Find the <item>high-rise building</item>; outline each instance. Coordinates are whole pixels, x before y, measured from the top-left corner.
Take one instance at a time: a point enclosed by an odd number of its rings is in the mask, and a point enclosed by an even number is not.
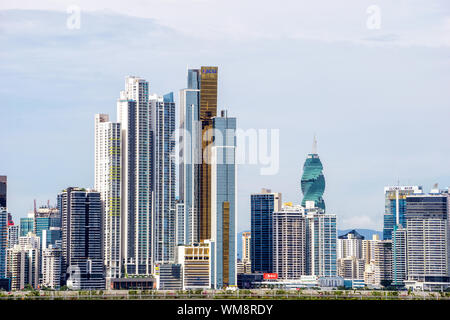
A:
[[[306,201],[314,201],[314,206],[321,209],[325,212],[325,205],[324,201],[322,197],[325,189],[325,181],[323,173],[323,167],[317,152],[317,142],[315,136],[314,138],[312,153],[308,154],[308,155],[303,167],[303,174],[301,180],[301,188],[303,195],[302,206],[306,206]]]
[[[44,207],[40,207],[42,208],[38,208],[34,214],[34,229],[33,233],[41,239],[41,243],[42,247],[41,249],[49,243],[42,241],[43,235],[44,232],[48,231],[52,228],[61,228],[61,219],[60,214],[58,208]]]
[[[384,222],[383,233],[383,239],[388,240],[392,239],[392,233],[395,226],[400,225],[406,228],[406,219],[405,215],[406,211],[406,196],[413,194],[419,194],[423,192],[421,186],[389,186],[384,188],[385,202]]]
[[[19,226],[17,225],[10,225],[9,224],[8,229],[7,248],[11,248],[15,245],[19,243]]]
[[[251,195],[251,246],[250,250],[252,267],[252,273],[258,272],[269,273],[273,271],[273,248],[272,244],[273,234],[273,225],[272,216],[274,211],[280,211],[282,203],[281,197],[281,193],[273,193],[268,189],[262,189],[261,193],[256,193]]]
[[[34,224],[34,212],[29,212],[27,217],[21,218],[20,219],[20,236],[25,236],[30,232],[34,233],[35,229]]]
[[[338,258],[338,275],[346,279],[357,279],[359,280],[364,279],[365,263],[364,259],[360,258],[357,258],[353,256],[349,256],[345,258]]]
[[[236,118],[228,117],[226,111],[222,111],[220,116],[212,117],[212,125],[214,138],[212,143],[211,150],[210,179],[211,187],[209,191],[210,197],[210,224],[211,232],[209,236],[213,244],[213,252],[211,278],[212,282],[214,288],[222,288],[230,286],[236,286],[237,282],[236,267],[236,260],[237,256],[236,247],[236,223],[237,209],[236,205],[237,199],[236,166]],[[201,222],[204,217],[199,220]]]
[[[202,149],[201,146],[201,127],[199,111],[200,105],[200,85],[199,70],[191,69],[188,72],[188,88],[180,90],[180,116],[179,155],[180,159],[179,170],[179,191],[180,201],[183,205],[183,216],[176,216],[180,223],[177,223],[180,236],[179,240],[180,244],[186,244],[199,242],[199,227],[200,183],[200,170]]]
[[[449,255],[450,251],[449,230],[450,226],[449,217],[449,195],[435,191],[431,191],[434,193],[417,195],[410,195],[406,197],[406,210],[407,232],[406,246],[407,262],[407,280],[404,285],[415,287],[419,286],[425,290],[432,289],[444,290],[450,286]]]
[[[58,207],[60,208],[62,219],[62,244],[63,272],[65,276],[67,286],[76,290],[89,289],[101,289],[105,288],[105,280],[103,267],[102,242],[102,211],[101,206],[100,193],[95,191],[79,188],[69,187],[58,195]]]
[[[103,217],[103,228],[104,232],[103,243],[104,263],[106,267],[106,276],[108,279],[113,278],[120,278],[122,269],[121,240],[121,164],[122,157],[121,150],[121,127],[120,123],[110,122],[108,114],[95,114],[95,178],[94,189],[99,192],[101,196]]]
[[[161,97],[156,95],[150,96],[150,105],[152,112],[152,126],[154,134],[154,183],[155,189],[153,223],[153,246],[154,262],[162,264],[173,263],[175,258],[176,232],[176,222],[175,189],[176,185],[175,176],[175,104],[172,92]]]
[[[59,289],[61,282],[62,258],[62,252],[61,248],[54,247],[50,245],[50,246],[42,250],[42,283],[41,281],[43,287],[54,289]]]
[[[359,259],[362,258],[362,241],[364,240],[364,236],[360,235],[356,230],[352,230],[345,234],[338,237],[337,244],[337,258],[339,259],[341,258],[354,257]]]
[[[373,287],[384,287],[390,285],[392,281],[392,244],[391,240],[380,240],[378,235],[373,235],[372,240],[363,240],[363,258],[366,265],[364,275],[364,279],[366,284]]]
[[[6,208],[1,207],[3,208],[0,208],[0,279],[2,279],[6,277],[6,251],[8,247],[8,225],[7,227],[8,219],[8,213],[6,209]]]
[[[404,282],[407,278],[407,250],[406,246],[407,236],[407,229],[400,224],[395,226],[392,235],[392,251],[393,255],[392,260],[392,285],[397,286],[403,286]]]
[[[251,249],[251,232],[243,232],[242,235],[242,260],[247,262],[251,262],[251,253],[250,255]]]
[[[305,211],[306,211],[307,235],[308,248],[307,253],[307,270],[308,274],[320,277],[333,277],[337,276],[337,239],[336,216],[335,214],[324,213],[323,209],[315,207],[314,201],[307,201]]]
[[[19,243],[12,248],[7,249],[7,278],[11,279],[11,290],[21,290],[29,286],[37,290],[39,284],[40,256],[40,245],[39,238],[30,232],[28,235],[19,238]]]
[[[152,273],[152,236],[151,232],[152,220],[154,180],[153,167],[153,134],[151,128],[151,113],[149,99],[149,83],[144,79],[128,75],[125,82],[125,90],[121,91],[117,106],[118,121],[121,126],[121,152],[122,156],[121,163],[121,206],[122,228],[122,255],[125,262],[125,274],[131,274],[148,275]]]
[[[306,275],[306,254],[307,248],[306,225],[306,220],[304,216],[304,208],[300,206],[284,206],[281,210],[273,212],[273,272],[278,274],[278,278],[283,279],[300,279],[302,275]]]
[[[7,208],[7,176],[1,175],[0,176],[0,208]]]

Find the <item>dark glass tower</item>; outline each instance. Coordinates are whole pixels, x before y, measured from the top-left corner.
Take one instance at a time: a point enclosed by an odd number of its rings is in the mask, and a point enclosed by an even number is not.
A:
[[[323,167],[319,157],[317,153],[317,143],[316,138],[314,138],[313,147],[313,151],[308,156],[304,164],[303,170],[303,174],[301,180],[301,188],[303,195],[302,206],[306,206],[306,201],[314,201],[315,207],[322,208],[325,212],[325,205],[324,201],[322,197],[325,189],[325,181],[323,173]]]
[[[270,190],[263,189],[261,193],[251,195],[251,248],[250,252],[251,258],[251,265],[252,273],[261,272],[271,273],[273,270],[273,246],[272,242],[273,238],[273,212],[281,209],[281,193],[271,193]]]
[[[7,176],[0,176],[0,208],[7,208]]]

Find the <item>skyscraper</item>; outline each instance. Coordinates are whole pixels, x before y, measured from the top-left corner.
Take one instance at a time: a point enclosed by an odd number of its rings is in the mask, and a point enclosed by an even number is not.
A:
[[[442,194],[437,191],[430,194],[410,195],[406,197],[406,210],[407,232],[406,246],[407,256],[407,279],[409,286],[415,287],[419,286],[426,290],[431,289],[435,289],[444,290],[450,286],[449,253],[450,253],[449,242],[449,231],[450,227],[449,220],[449,194]]]
[[[94,189],[100,193],[102,202],[103,224],[104,235],[103,239],[104,263],[106,267],[106,278],[117,278],[121,276],[122,267],[121,242],[121,147],[121,128],[120,123],[109,122],[109,116],[105,114],[95,114],[95,176]]]
[[[204,67],[202,66],[198,75],[200,94],[199,116],[201,123],[201,164],[199,169],[200,181],[199,204],[199,241],[206,240],[211,238],[211,223],[212,219],[211,214],[211,159],[212,155],[210,146],[213,141],[213,119],[217,113],[217,103],[218,71],[218,67]]]
[[[307,270],[308,274],[323,277],[332,277],[337,276],[337,239],[336,216],[335,214],[324,213],[322,208],[314,207],[314,201],[307,201],[305,211],[306,209],[307,237],[308,246],[307,255]]]
[[[20,236],[25,236],[30,232],[34,233],[35,231],[34,223],[35,221],[34,214],[33,212],[29,212],[27,217],[21,218],[20,219]]]
[[[213,137],[214,136],[211,148],[210,182],[211,182],[210,196],[211,220],[210,225],[211,231],[210,238],[213,243],[213,252],[211,280],[214,288],[221,288],[237,285],[236,262],[236,217],[237,213],[236,200],[237,196],[236,165],[235,161],[236,157],[236,118],[228,117],[226,111],[222,111],[220,116],[216,116],[212,118]]]
[[[58,195],[58,207],[60,208],[62,217],[62,244],[63,272],[65,275],[67,286],[77,290],[88,289],[101,289],[105,288],[104,268],[102,250],[102,213],[100,196],[99,192],[78,188],[69,187]]]
[[[8,212],[7,214],[6,208],[0,208],[0,279],[7,277],[6,276],[6,252],[8,245],[8,228],[7,224],[8,222]]]
[[[176,223],[175,190],[176,185],[175,174],[175,139],[174,135],[175,129],[175,104],[172,92],[161,97],[155,95],[150,97],[150,104],[152,112],[152,126],[154,134],[154,174],[155,178],[154,182],[155,188],[153,224],[153,234],[154,238],[153,242],[154,260],[155,263],[173,263],[175,259]]]
[[[125,262],[125,274],[149,275],[152,271],[152,236],[151,232],[152,220],[154,182],[153,165],[153,135],[151,129],[151,113],[149,101],[149,83],[144,79],[128,75],[125,82],[125,90],[121,91],[117,106],[118,121],[121,126],[122,161],[121,182],[122,251],[122,255]]]
[[[273,225],[272,216],[274,211],[280,211],[282,203],[281,197],[281,193],[273,193],[268,189],[262,189],[261,193],[256,193],[251,195],[251,250],[252,273],[261,272],[270,273],[273,269],[273,248],[272,244],[273,234]]]
[[[7,208],[7,176],[0,175],[0,208]]]
[[[392,251],[393,255],[392,260],[392,284],[395,286],[403,286],[404,282],[407,278],[407,249],[406,245],[407,237],[407,229],[400,224],[395,226],[392,235]]]
[[[308,154],[308,156],[304,164],[303,169],[303,174],[301,180],[301,188],[303,195],[302,206],[306,206],[306,201],[314,201],[315,207],[319,208],[325,211],[325,205],[324,201],[322,197],[325,189],[325,181],[324,176],[322,171],[323,167],[319,157],[317,153],[317,142],[315,136],[314,139],[312,153]]]
[[[60,248],[56,248],[52,246],[50,246],[42,250],[42,286],[53,289],[59,289],[61,281],[62,259],[62,251]]]
[[[406,228],[406,219],[405,215],[406,211],[406,198],[408,195],[422,193],[422,186],[389,186],[384,188],[385,202],[384,222],[383,233],[383,239],[388,240],[392,239],[392,233],[395,226],[400,225]]]
[[[200,92],[199,88],[200,84],[199,74],[199,70],[192,69],[188,71],[188,88],[180,90],[180,128],[179,143],[180,147],[179,182],[179,190],[180,202],[183,206],[183,217],[179,216],[178,232],[183,240],[179,239],[181,244],[187,244],[199,242],[199,222],[200,176],[201,154],[202,150],[201,145],[201,126],[199,113],[200,103]]]
[[[284,279],[300,279],[301,276],[307,274],[306,265],[307,240],[306,233],[306,220],[304,216],[304,208],[300,206],[283,206],[282,210],[273,212],[273,272],[277,273],[279,278]]]

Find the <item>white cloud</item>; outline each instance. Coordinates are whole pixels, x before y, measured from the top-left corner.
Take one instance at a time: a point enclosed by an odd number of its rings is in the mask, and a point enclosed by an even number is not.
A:
[[[344,1],[320,0],[316,1],[298,0],[275,1],[269,0],[153,0],[149,1],[135,0],[124,1],[112,0],[93,1],[89,0],[50,0],[32,1],[20,0],[13,3],[1,3],[0,9],[26,9],[66,11],[68,5],[78,5],[84,11],[109,11],[132,16],[155,19],[160,24],[174,29],[179,32],[207,39],[220,38],[245,41],[251,39],[296,38],[326,41],[347,41],[375,45],[393,44],[398,45],[450,46],[449,28],[450,8],[447,0],[420,1],[416,0],[401,1],[379,0],[375,2],[366,0],[352,0]],[[367,8],[375,3],[381,10],[381,29],[370,30],[365,26],[368,18]]]

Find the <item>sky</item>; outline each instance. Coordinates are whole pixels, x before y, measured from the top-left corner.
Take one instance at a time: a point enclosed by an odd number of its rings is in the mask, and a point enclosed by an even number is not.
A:
[[[17,220],[33,208],[33,198],[40,204],[55,203],[57,193],[68,186],[92,187],[94,178],[94,114],[108,113],[115,119],[117,98],[127,75],[140,76],[150,81],[150,92],[161,94],[173,91],[177,99],[179,90],[186,87],[186,68],[210,65],[219,67],[219,109],[227,109],[229,116],[235,116],[241,129],[279,129],[280,167],[277,175],[260,175],[261,165],[241,165],[238,170],[238,231],[250,229],[250,195],[265,187],[282,193],[283,201],[301,202],[300,182],[304,160],[311,150],[313,135],[317,136],[319,154],[323,163],[326,186],[324,197],[328,212],[338,214],[338,229],[359,228],[382,229],[384,206],[383,187],[389,185],[422,185],[427,192],[437,182],[442,189],[450,186],[450,125],[450,4],[447,0],[369,1],[362,0],[332,1],[201,0],[121,1],[21,1],[0,1],[0,174],[8,175],[8,208]],[[80,9],[80,28],[70,29],[66,23],[72,15],[71,5]]]

